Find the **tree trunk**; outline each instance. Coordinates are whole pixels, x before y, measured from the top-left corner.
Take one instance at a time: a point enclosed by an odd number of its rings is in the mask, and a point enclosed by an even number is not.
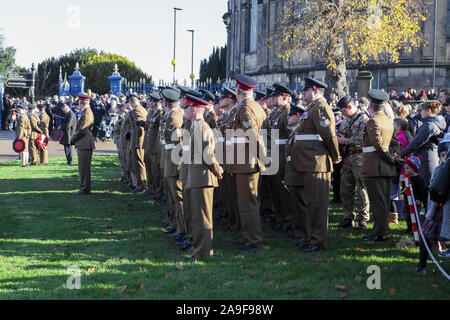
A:
[[[336,37],[330,44],[328,52],[328,56],[334,61],[336,65],[336,69],[327,68],[326,73],[326,83],[329,85],[325,92],[325,97],[328,98],[330,93],[334,92],[338,99],[349,94],[349,91],[347,81],[347,74],[345,52],[344,47],[344,43],[343,39]]]

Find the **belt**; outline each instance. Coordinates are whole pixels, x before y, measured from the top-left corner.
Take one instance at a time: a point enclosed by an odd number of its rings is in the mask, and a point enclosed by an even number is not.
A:
[[[287,141],[287,139],[276,139],[275,142],[277,145],[286,145]]]
[[[225,138],[223,137],[218,137],[217,139],[217,143],[221,143],[225,142]]]
[[[174,148],[176,146],[173,144],[166,144],[165,146],[165,150],[170,150]]]
[[[246,143],[246,139],[245,137],[241,137],[239,138],[233,138],[231,139],[231,143],[236,144],[242,143]]]
[[[182,151],[189,151],[190,149],[190,145],[185,145],[182,147]]]
[[[375,147],[371,146],[367,147],[362,148],[362,152],[365,153],[375,152],[376,151]],[[389,149],[389,146],[383,146],[383,148],[388,149]]]
[[[295,140],[298,141],[323,141],[319,134],[306,134],[304,135],[295,135]]]
[[[165,140],[161,140],[160,144],[161,142],[161,145],[165,145],[166,144]]]
[[[291,156],[287,156],[286,159],[287,162],[290,162],[291,160]]]
[[[232,141],[228,140],[226,141],[226,145],[231,145],[232,143]]]
[[[357,149],[353,150],[349,153],[352,155],[359,155],[363,153],[363,150],[361,149]]]

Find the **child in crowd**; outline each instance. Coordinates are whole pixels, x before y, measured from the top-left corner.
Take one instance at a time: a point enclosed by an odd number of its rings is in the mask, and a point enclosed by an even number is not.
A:
[[[404,170],[406,174],[409,178],[411,189],[414,196],[417,212],[420,212],[422,203],[419,199],[423,199],[426,192],[426,187],[424,181],[418,174],[420,168],[421,162],[421,158],[414,156],[405,159]],[[407,227],[406,233],[412,233],[412,224],[409,210],[409,206],[407,197],[405,192],[404,197],[404,216],[406,217]]]
[[[427,260],[429,255],[424,242],[426,242],[430,250],[440,252],[442,247],[439,241],[443,239],[440,237],[443,218],[444,203],[437,203],[430,200],[429,198],[428,203],[429,203],[428,208],[422,228],[424,238],[421,238],[420,245],[420,255],[417,273],[425,275],[427,272]],[[435,168],[432,175],[432,180],[436,175],[438,170],[442,165],[447,157],[448,149],[444,144],[440,143],[438,149],[440,160],[439,166]],[[445,255],[439,255],[444,257]]]

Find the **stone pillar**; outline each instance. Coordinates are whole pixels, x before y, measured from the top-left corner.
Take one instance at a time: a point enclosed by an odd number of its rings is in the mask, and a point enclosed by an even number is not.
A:
[[[85,90],[84,86],[86,78],[82,75],[81,74],[79,70],[79,63],[77,62],[74,73],[70,76],[69,75],[70,89],[70,94],[74,96],[77,96],[79,92],[84,92]]]
[[[5,129],[2,126],[2,118],[3,108],[7,106],[3,106],[3,92],[4,88],[3,83],[3,78],[4,78],[1,74],[0,76],[0,130],[1,130]]]
[[[370,71],[359,71],[357,77],[357,88],[358,98],[363,97],[367,97],[368,95],[368,91],[371,90],[372,82],[373,79],[372,74]]]
[[[124,79],[125,78],[121,77],[118,71],[118,67],[116,63],[114,67],[113,73],[108,79],[110,82],[110,89],[113,93],[113,94],[117,96],[118,95],[122,92],[122,82]]]

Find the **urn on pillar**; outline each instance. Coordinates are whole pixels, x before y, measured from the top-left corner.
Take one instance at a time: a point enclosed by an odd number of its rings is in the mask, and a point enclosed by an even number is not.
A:
[[[359,71],[357,77],[357,89],[358,97],[367,97],[368,91],[372,89],[371,84],[372,86],[372,79],[373,81],[372,73],[369,71]]]
[[[71,76],[67,77],[69,78],[70,86],[70,94],[74,96],[77,96],[79,92],[84,92],[85,90],[84,86],[86,78],[80,73],[79,68],[79,64],[77,61],[74,72]]]
[[[108,79],[110,82],[110,90],[112,91],[114,95],[119,95],[122,91],[122,82],[124,79],[125,78],[121,77],[118,71],[118,67],[116,63],[114,67],[113,73]]]

